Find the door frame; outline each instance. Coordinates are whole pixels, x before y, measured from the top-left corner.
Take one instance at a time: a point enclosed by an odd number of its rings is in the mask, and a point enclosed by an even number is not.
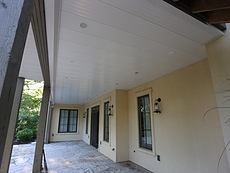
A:
[[[91,119],[90,132],[91,136],[90,134],[90,145],[94,146],[96,148],[98,148],[99,144],[99,127],[100,111],[100,105],[96,105],[92,107],[91,108]],[[97,123],[96,127],[97,125],[97,129],[96,133],[95,131],[92,130],[94,130],[93,125],[94,122],[92,121],[96,120],[94,118],[96,117],[93,117],[93,113],[92,109],[99,107],[98,108],[98,112],[96,124]],[[95,146],[93,144],[93,139],[95,136],[93,135],[96,135],[97,142],[97,146]]]

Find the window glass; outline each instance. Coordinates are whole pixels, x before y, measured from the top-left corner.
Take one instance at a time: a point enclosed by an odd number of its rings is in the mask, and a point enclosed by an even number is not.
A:
[[[69,132],[77,132],[77,126],[78,114],[78,110],[73,110],[61,109],[60,111],[59,128],[58,132],[60,133]]]
[[[149,95],[145,95],[145,96],[138,97],[138,108],[139,126],[139,139],[140,147],[152,150],[152,140],[151,123],[151,119],[150,104]]]
[[[87,108],[86,117],[86,134],[88,134],[88,124],[89,112],[89,108]]]
[[[109,102],[105,102],[104,105],[104,141],[110,142],[109,141]]]

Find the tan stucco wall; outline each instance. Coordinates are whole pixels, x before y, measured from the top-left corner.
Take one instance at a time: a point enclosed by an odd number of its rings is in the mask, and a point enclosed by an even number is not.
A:
[[[112,160],[116,162],[116,152],[112,150],[114,148],[115,150],[116,146],[116,109],[112,109],[113,116],[110,116],[110,134],[109,139],[110,137],[110,143],[103,141],[103,137],[104,117],[104,101],[105,103],[108,99],[110,101],[110,105],[112,105],[116,108],[116,91],[111,91],[113,92],[108,93],[85,105],[84,111],[86,112],[86,109],[89,108],[89,114],[88,131],[88,136],[85,132],[86,119],[84,119],[84,127],[83,139],[86,143],[90,144],[90,140],[91,120],[91,108],[98,105],[100,106],[99,128],[99,140],[98,151],[110,158]]]
[[[78,140],[82,140],[83,128],[83,114],[84,106],[80,105],[67,105],[55,104],[53,109],[52,116],[51,124],[50,135],[50,142],[61,141],[69,141]],[[78,128],[76,133],[58,133],[59,118],[60,110],[61,109],[78,109]]]
[[[210,111],[203,120],[203,116],[206,111],[213,107],[216,107],[216,102],[208,61],[207,59],[200,62],[170,74],[148,83],[133,89],[128,92],[129,118],[129,152],[130,160],[156,173],[199,173],[216,172],[220,155],[224,148],[224,144],[219,115],[217,110]],[[155,148],[153,153],[139,148],[138,141],[137,93],[150,89],[152,92],[152,103],[155,98],[161,97],[162,101],[161,104],[162,114],[152,115],[152,121],[154,128],[153,133]],[[220,163],[220,173],[229,173],[228,165],[226,156],[223,157]],[[161,161],[157,161],[154,154],[160,155]]]
[[[111,159],[116,162],[126,161],[129,159],[128,142],[128,115],[127,98],[128,91],[120,90],[115,90],[85,105],[85,107],[84,111],[86,112],[87,108],[89,108],[89,115],[88,134],[85,134],[86,119],[84,119],[84,127],[83,140],[89,144],[90,144],[90,138],[91,118],[91,108],[98,105],[100,106],[99,130],[99,146],[98,151],[105,155]],[[111,110],[113,115],[109,117],[110,123],[110,131],[109,142],[104,141],[103,138],[104,130],[103,132],[104,122],[104,102],[107,102],[105,101],[110,101],[110,105],[112,105],[115,107]]]
[[[128,91],[120,90],[116,90],[116,161],[119,162],[125,161],[129,160],[129,149],[128,151],[129,143],[129,132],[128,113]]]
[[[227,28],[228,28],[225,33],[225,35],[213,41],[206,45],[206,48],[208,56],[209,63],[211,71],[214,88],[218,107],[225,107],[223,108],[218,109],[222,126],[225,142],[226,146],[227,145],[230,139],[230,85],[230,24],[227,24]],[[230,146],[228,146],[227,149],[229,163],[230,165]]]

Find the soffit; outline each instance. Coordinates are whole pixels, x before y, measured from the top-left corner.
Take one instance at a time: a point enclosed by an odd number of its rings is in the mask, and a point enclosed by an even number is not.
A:
[[[26,79],[36,80],[43,81],[43,79],[40,65],[38,56],[36,47],[35,42],[31,25],[30,25],[27,38],[23,55],[21,66],[19,74],[19,77],[22,77]]]
[[[60,19],[60,31],[57,36],[59,38],[57,50],[57,69],[55,73],[55,78],[54,93],[55,103],[66,104],[84,104],[115,89],[121,89],[128,90],[199,61],[206,58],[206,53],[204,44],[224,34],[214,28],[204,24],[164,2],[159,0],[154,1],[146,0],[99,0],[95,1],[77,0],[64,0],[62,3]],[[79,25],[86,22],[87,27],[83,29]]]

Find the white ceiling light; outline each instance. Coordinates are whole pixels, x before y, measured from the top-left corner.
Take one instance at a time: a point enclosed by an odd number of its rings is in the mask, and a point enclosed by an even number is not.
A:
[[[172,55],[176,52],[172,51],[169,51],[168,54],[170,55]]]
[[[85,23],[81,23],[80,26],[82,28],[86,28],[87,26],[87,24]]]

